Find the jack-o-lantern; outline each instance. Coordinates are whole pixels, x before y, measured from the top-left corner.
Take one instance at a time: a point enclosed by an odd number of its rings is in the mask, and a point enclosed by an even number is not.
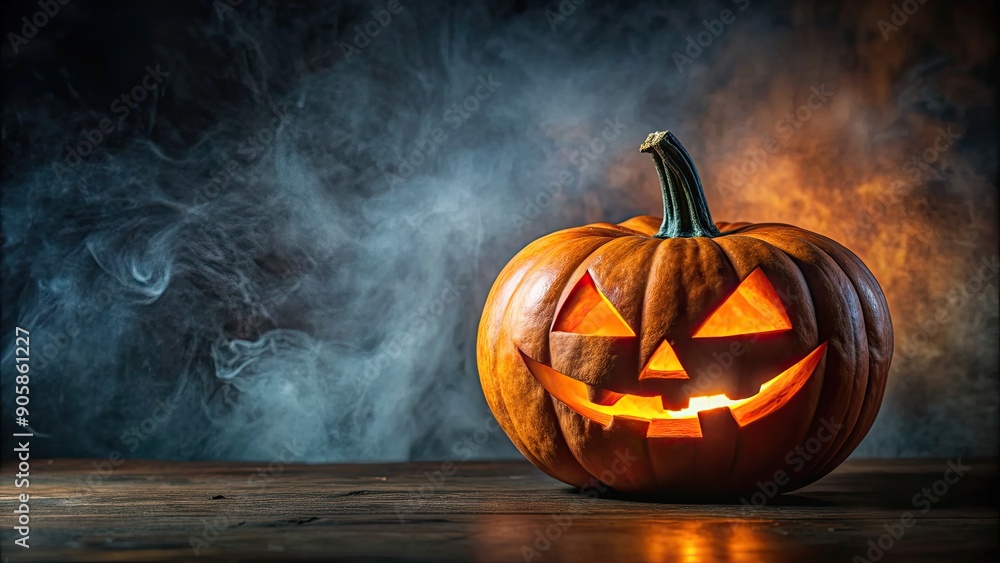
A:
[[[555,478],[580,487],[600,481],[620,491],[676,493],[700,496],[732,495],[750,491],[759,483],[777,483],[784,492],[806,485],[829,472],[851,453],[872,426],[882,399],[894,342],[887,303],[875,278],[855,254],[824,236],[783,224],[713,223],[693,160],[670,132],[652,133],[640,149],[652,155],[663,189],[664,219],[642,216],[618,224],[600,223],[556,232],[528,244],[501,272],[488,297],[479,330],[477,355],[482,386],[493,414],[513,443],[531,462]]]

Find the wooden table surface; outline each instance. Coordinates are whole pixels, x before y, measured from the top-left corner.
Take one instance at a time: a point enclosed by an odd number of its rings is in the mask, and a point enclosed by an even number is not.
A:
[[[418,463],[345,465],[125,461],[111,472],[89,460],[31,460],[30,549],[16,547],[12,513],[16,489],[11,486],[16,468],[8,461],[3,464],[3,561],[327,561],[331,560],[522,561],[833,561],[995,561],[998,553],[997,459],[961,461],[971,469],[945,483],[947,460],[850,461],[817,483],[795,493],[774,498],[761,507],[739,504],[682,504],[614,497],[591,498],[551,479],[525,462]]]

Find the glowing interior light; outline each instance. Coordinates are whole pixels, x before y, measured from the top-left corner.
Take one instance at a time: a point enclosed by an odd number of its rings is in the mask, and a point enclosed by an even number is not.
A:
[[[690,379],[683,367],[673,347],[665,339],[659,346],[649,361],[646,367],[640,374],[639,379],[659,378],[666,379]]]
[[[697,437],[701,436],[698,413],[722,407],[730,408],[735,419],[742,426],[768,415],[788,402],[806,383],[820,361],[827,346],[824,342],[797,363],[763,384],[756,395],[741,399],[730,399],[724,395],[691,397],[686,408],[678,410],[664,410],[661,398],[624,394],[614,405],[600,405],[589,400],[586,384],[563,374],[542,363],[533,360],[522,352],[521,356],[529,370],[547,392],[574,411],[606,427],[618,416],[641,419],[650,421],[647,437],[670,436]]]
[[[596,285],[589,272],[586,272],[571,292],[570,296],[563,305],[552,330],[595,336],[608,336],[631,337],[636,335],[612,304]]]
[[[733,294],[717,309],[710,316],[694,334],[694,338],[733,336],[749,334],[784,331],[790,329],[792,325],[785,309],[777,293],[760,268],[757,268],[741,283]]]

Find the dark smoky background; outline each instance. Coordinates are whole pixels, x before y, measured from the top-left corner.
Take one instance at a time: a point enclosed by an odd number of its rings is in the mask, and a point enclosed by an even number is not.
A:
[[[639,3],[402,2],[89,2],[71,0],[31,32],[22,20],[42,11],[37,2],[4,3],[2,170],[4,456],[14,426],[14,333],[16,325],[31,330],[30,420],[38,455],[202,459],[390,460],[517,456],[508,440],[490,424],[475,365],[476,326],[489,287],[507,260],[532,239],[563,227],[661,212],[654,169],[637,147],[652,130],[671,129],[698,163],[715,219],[786,222],[829,235],[859,253],[885,288],[896,328],[896,356],[880,416],[856,456],[997,455],[998,396],[996,14],[991,2],[900,1]]]

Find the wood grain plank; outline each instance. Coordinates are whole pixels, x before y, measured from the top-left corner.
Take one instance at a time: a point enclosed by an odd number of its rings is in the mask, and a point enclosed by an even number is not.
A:
[[[846,561],[861,556],[891,528],[904,531],[880,561],[959,560],[995,560],[998,550],[997,459],[963,461],[970,469],[952,485],[943,482],[947,460],[852,460],[824,479],[796,493],[769,499],[761,508],[744,504],[696,504],[616,496],[588,497],[521,462],[496,462],[323,465],[246,463],[128,461],[102,475],[93,460],[48,460],[32,464],[30,551],[12,545],[17,533],[7,524],[0,533],[5,561],[270,561],[386,560],[469,561],[694,561],[722,559],[736,561]],[[13,507],[17,491],[11,486],[14,469],[5,463],[1,498],[5,507]],[[897,525],[905,512],[915,515],[912,526]],[[924,497],[926,487],[936,502]]]

